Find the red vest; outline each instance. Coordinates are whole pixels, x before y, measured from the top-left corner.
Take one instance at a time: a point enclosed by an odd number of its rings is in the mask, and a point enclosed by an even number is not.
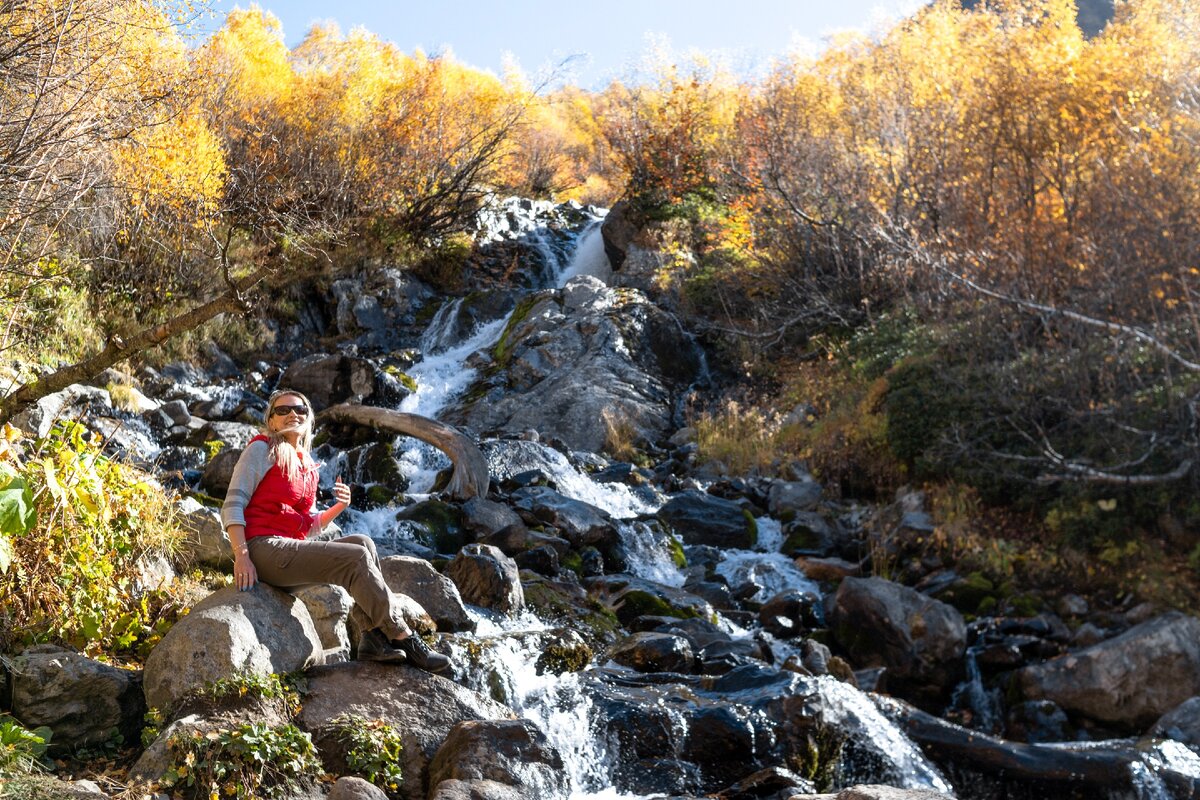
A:
[[[245,523],[245,536],[246,540],[259,536],[282,536],[299,539],[305,539],[313,526],[316,516],[313,511],[320,472],[307,456],[301,454],[301,468],[299,474],[290,481],[277,464],[271,466],[258,485],[244,511]],[[257,435],[251,441],[269,441],[265,435]]]

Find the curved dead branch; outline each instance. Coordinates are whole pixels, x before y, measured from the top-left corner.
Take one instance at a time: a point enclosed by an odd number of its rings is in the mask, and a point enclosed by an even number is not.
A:
[[[381,408],[347,404],[341,404],[326,409],[317,415],[317,419],[351,423],[414,437],[439,449],[449,457],[453,465],[453,474],[445,491],[453,498],[463,500],[478,496],[486,496],[490,481],[487,463],[477,445],[453,426],[423,416]]]

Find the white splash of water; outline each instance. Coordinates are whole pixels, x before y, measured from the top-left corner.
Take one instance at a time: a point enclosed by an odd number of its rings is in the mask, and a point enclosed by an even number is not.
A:
[[[556,286],[562,288],[571,278],[583,275],[595,276],[606,283],[611,279],[613,271],[605,250],[601,228],[601,221],[597,220],[590,224],[580,236],[571,260],[556,278]]]
[[[723,559],[716,567],[716,572],[725,578],[731,588],[750,582],[761,587],[750,599],[755,602],[763,602],[786,590],[793,589],[821,596],[819,586],[802,572],[790,558],[779,553],[764,553],[745,550],[730,549],[723,552]]]
[[[682,587],[686,578],[675,564],[669,534],[656,532],[648,526],[640,523],[618,523],[618,531],[628,555],[628,571],[635,576],[673,587]]]
[[[845,731],[865,735],[866,741],[859,740],[859,744],[869,744],[876,754],[894,767],[899,788],[911,789],[928,788],[954,797],[952,787],[938,769],[922,755],[915,745],[891,722],[883,715],[867,695],[829,676],[818,678],[824,696],[832,701],[823,704],[824,723],[841,727]]]
[[[1138,800],[1174,800],[1171,792],[1162,779],[1146,764],[1140,761],[1133,761],[1129,765],[1132,786]]]
[[[756,517],[757,535],[755,550],[768,553],[779,553],[783,545],[784,541],[781,521],[769,517]]]

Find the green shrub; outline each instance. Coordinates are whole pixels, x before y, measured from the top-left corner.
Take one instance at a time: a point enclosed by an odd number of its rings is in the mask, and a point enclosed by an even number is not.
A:
[[[8,427],[0,457],[0,595],[5,598],[6,630],[0,630],[0,645],[49,641],[68,643],[90,656],[143,655],[168,630],[179,605],[168,589],[147,590],[140,586],[142,556],[175,551],[184,537],[175,524],[172,500],[144,473],[103,456],[99,442],[76,422],[57,426],[44,441],[15,440],[15,432]]]
[[[245,723],[234,728],[174,735],[167,741],[171,762],[162,780],[163,785],[196,800],[217,796],[249,800],[286,797],[304,784],[315,780],[324,771],[309,735],[290,724],[272,727],[261,723]]]
[[[31,731],[25,728],[12,718],[7,716],[0,716],[0,779],[5,779],[39,770],[43,765],[43,760],[52,734],[49,728],[41,727]]]
[[[347,765],[351,771],[390,793],[398,791],[402,778],[401,760],[403,747],[400,734],[391,726],[381,720],[369,720],[359,715],[341,715],[330,721],[335,730],[335,738],[345,746]]]

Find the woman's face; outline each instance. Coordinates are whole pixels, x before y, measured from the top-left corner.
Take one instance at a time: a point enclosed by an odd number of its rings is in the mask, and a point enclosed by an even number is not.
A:
[[[267,425],[270,430],[277,433],[299,433],[306,429],[311,423],[311,411],[303,399],[293,394],[284,394],[275,398],[268,413]],[[303,412],[298,411],[303,408]]]

